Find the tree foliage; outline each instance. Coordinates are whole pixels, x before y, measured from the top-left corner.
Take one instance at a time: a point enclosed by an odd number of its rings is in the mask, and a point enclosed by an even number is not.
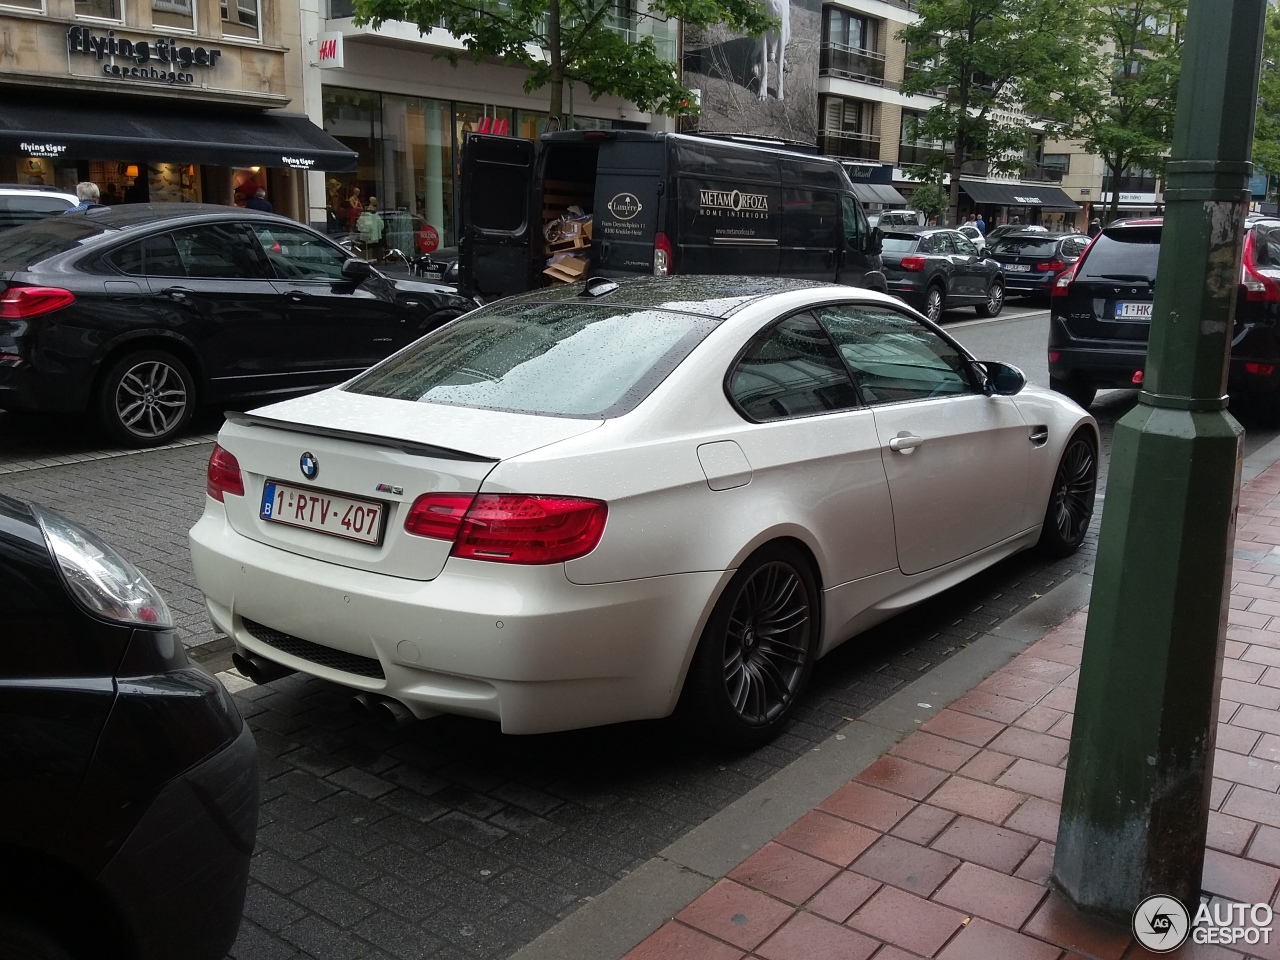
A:
[[[922,167],[921,179],[938,183],[944,173],[951,173],[950,218],[954,223],[958,209],[959,173],[965,162],[985,163],[992,172],[1018,173],[1026,163],[1024,154],[1042,131],[1031,125],[1031,117],[1049,135],[1061,128],[1074,109],[1074,97],[1095,53],[1089,37],[1080,29],[1088,14],[1088,0],[919,0],[915,9],[920,19],[897,34],[908,44],[909,73],[902,87],[907,94],[941,94],[943,98],[905,132],[916,139],[945,143],[946,149]]]
[[[1117,179],[1129,170],[1161,171],[1172,142],[1186,13],[1186,0],[1128,0],[1116,5],[1097,4],[1091,12],[1085,29],[1101,43],[1105,53],[1096,58],[1092,73],[1079,88],[1077,120],[1071,125],[1070,135],[1082,141],[1085,148],[1101,157],[1115,176],[1107,221],[1118,217],[1119,192]]]
[[[760,0],[649,0],[646,10],[618,23],[618,10],[630,8],[613,0],[355,0],[356,23],[378,25],[391,20],[413,22],[423,33],[440,26],[461,41],[467,53],[477,62],[493,57],[528,71],[524,86],[527,92],[549,87],[549,113],[555,118],[563,115],[563,91],[566,81],[583,85],[593,100],[609,93],[635,104],[638,108],[674,115],[696,113],[693,94],[680,83],[678,65],[662,58],[653,40],[648,36],[628,37],[621,31],[649,19],[678,18],[689,26],[705,26],[721,22],[746,35],[759,36],[773,24]],[[458,53],[445,54],[456,66]]]
[[[917,188],[911,197],[911,207],[925,213],[927,217],[941,217],[947,209],[950,197],[940,184],[935,181],[926,181]]]
[[[1269,6],[1267,11],[1263,50],[1263,56],[1253,149],[1253,160],[1256,170],[1260,169],[1271,175],[1280,174],[1280,9]]]

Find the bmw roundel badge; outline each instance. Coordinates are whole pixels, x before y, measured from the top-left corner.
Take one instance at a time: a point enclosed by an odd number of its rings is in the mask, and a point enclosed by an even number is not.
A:
[[[301,457],[299,463],[301,472],[304,477],[309,480],[313,480],[318,476],[319,468],[318,460],[314,454],[310,452],[304,452]]]

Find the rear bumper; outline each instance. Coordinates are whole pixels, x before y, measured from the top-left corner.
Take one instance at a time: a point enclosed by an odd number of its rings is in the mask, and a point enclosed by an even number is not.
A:
[[[1228,382],[1230,392],[1269,394],[1280,392],[1280,356],[1258,357],[1234,356],[1230,358]]]
[[[17,364],[0,362],[0,410],[15,412],[82,413],[87,406],[88,384],[92,376],[52,375],[40,373],[25,360]]]
[[[205,514],[190,532],[190,543],[196,579],[215,627],[231,637],[239,650],[330,681],[400,700],[421,717],[443,712],[498,720],[507,733],[534,733],[664,716],[674,709],[687,666],[710,604],[733,571],[693,573],[595,585],[572,584],[560,564],[529,567],[450,559],[434,581],[411,581],[302,557],[246,538],[229,527],[222,505],[207,500]]]
[[[1051,292],[1054,282],[1059,274],[1048,272],[1011,272],[1005,269],[1003,273],[1006,290],[1011,292],[1040,293],[1047,294]]]
[[[1100,388],[1136,388],[1141,385],[1133,381],[1135,373],[1144,369],[1146,358],[1145,344],[1142,349],[1134,350],[1107,348],[1064,347],[1050,344],[1050,358],[1056,353],[1057,359],[1050,359],[1048,366],[1051,379],[1068,380],[1091,385]]]

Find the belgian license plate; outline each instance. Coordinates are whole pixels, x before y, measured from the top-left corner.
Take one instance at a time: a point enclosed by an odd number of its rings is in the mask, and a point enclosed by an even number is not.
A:
[[[265,484],[260,510],[261,519],[373,545],[381,544],[385,523],[386,503],[356,499],[325,490],[302,488],[269,479]]]
[[[440,280],[443,276],[443,269],[427,269],[422,271],[423,278],[430,280]]]
[[[1007,264],[1005,268],[1006,269],[1012,272],[1030,272],[1031,266],[1027,264],[1022,264],[1014,263],[1012,264]]]
[[[1115,317],[1119,319],[1138,319],[1151,320],[1153,303],[1149,302],[1134,303],[1130,302],[1117,302]]]

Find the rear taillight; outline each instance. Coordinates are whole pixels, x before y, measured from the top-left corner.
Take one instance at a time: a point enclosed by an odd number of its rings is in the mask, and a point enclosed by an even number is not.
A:
[[[1045,262],[1036,263],[1035,268],[1037,271],[1048,272],[1058,272],[1066,269],[1066,262],[1055,259]]]
[[[673,249],[668,237],[662,231],[655,234],[653,257],[653,272],[655,276],[671,276],[674,272]]]
[[[1070,286],[1074,278],[1076,267],[1072,267],[1061,274],[1054,283],[1051,293],[1051,297],[1064,297],[1068,295]]]
[[[584,556],[597,546],[603,533],[607,516],[607,505],[602,501],[574,498],[509,494],[483,494],[473,497],[454,494],[427,494],[415,499],[406,517],[405,530],[416,535],[454,541],[450,555],[461,558],[520,564],[543,564],[561,562]]]
[[[1051,363],[1055,363],[1059,361],[1060,357],[1060,351],[1048,351],[1048,361]]]
[[[1244,365],[1246,373],[1256,376],[1270,377],[1275,371],[1275,365],[1270,363],[1256,362],[1246,362]]]
[[[907,256],[902,258],[901,263],[901,269],[910,272],[920,272],[924,270],[926,263],[924,256]]]
[[[26,287],[14,286],[6,289],[0,296],[0,319],[27,319],[47,314],[75,303],[74,293],[61,288],[34,286]]]
[[[1254,231],[1249,231],[1246,236],[1242,259],[1241,284],[1245,292],[1246,301],[1255,302],[1280,303],[1280,282],[1259,272],[1255,264],[1255,254]]]
[[[208,463],[207,472],[207,495],[216,501],[224,502],[224,493],[243,497],[245,493],[241,471],[237,459],[230,453],[216,443]]]

